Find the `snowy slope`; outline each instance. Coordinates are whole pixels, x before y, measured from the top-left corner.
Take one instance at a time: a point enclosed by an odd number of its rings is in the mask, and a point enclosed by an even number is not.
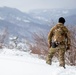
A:
[[[0,75],[76,75],[76,67],[72,66],[67,66],[66,64],[66,69],[63,68],[58,66],[58,63],[54,63],[53,61],[53,64],[51,66],[45,63],[45,61],[36,57],[32,55],[29,55],[29,53],[23,52],[17,50],[3,49],[4,50],[0,50],[1,51],[0,54]]]

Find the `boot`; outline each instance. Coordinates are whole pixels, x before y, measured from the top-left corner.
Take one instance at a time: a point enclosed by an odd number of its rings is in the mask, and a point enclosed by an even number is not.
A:
[[[46,61],[47,64],[51,65],[51,61]]]
[[[64,68],[65,69],[66,68],[65,65],[60,64],[59,66]]]

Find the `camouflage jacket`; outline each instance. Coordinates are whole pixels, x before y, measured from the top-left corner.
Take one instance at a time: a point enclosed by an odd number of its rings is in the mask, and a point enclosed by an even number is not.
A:
[[[62,27],[65,33],[66,33],[65,38],[68,40],[66,41],[65,41],[68,47],[69,45],[70,47],[71,42],[70,37],[70,33],[68,29],[65,27],[67,26],[65,26],[61,23],[59,23],[51,29],[48,35],[48,44],[50,44],[51,46],[52,39],[54,32],[54,30],[58,27]]]

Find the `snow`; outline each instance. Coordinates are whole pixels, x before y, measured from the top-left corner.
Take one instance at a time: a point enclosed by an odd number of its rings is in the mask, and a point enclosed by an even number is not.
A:
[[[20,21],[21,21],[21,18],[17,17],[15,18]]]
[[[28,20],[22,20],[25,22],[31,22]]]
[[[64,11],[62,11],[62,13],[67,14],[70,12],[67,10]]]
[[[58,64],[58,62],[53,62],[52,65],[45,64],[47,63],[43,60],[38,58],[38,57],[26,52],[23,52],[16,49],[11,49],[3,48],[5,49],[0,49],[0,75],[76,75],[76,66],[70,66],[66,65],[66,69],[62,68],[64,67],[59,67]]]
[[[4,20],[4,18],[0,17],[0,20]]]
[[[40,20],[47,21],[48,21],[48,20],[44,18],[39,16],[35,16],[35,18]]]

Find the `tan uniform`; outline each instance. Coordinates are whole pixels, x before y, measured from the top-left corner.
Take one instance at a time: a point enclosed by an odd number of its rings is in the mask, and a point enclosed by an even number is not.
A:
[[[65,67],[65,64],[64,55],[67,47],[70,47],[70,42],[71,44],[69,36],[70,34],[68,30],[62,23],[58,23],[57,25],[52,28],[48,35],[48,43],[50,47],[50,48],[46,61],[46,63],[51,64],[52,58],[55,53],[58,52],[59,57],[59,61],[60,65],[61,66]],[[53,45],[51,43],[54,37],[55,32],[54,31],[59,27],[61,27],[63,29],[64,33],[63,32],[63,37],[61,37],[61,39],[65,38],[65,40],[61,42],[60,43],[56,48],[54,48],[50,45]],[[58,35],[58,37],[59,37],[59,36]]]

